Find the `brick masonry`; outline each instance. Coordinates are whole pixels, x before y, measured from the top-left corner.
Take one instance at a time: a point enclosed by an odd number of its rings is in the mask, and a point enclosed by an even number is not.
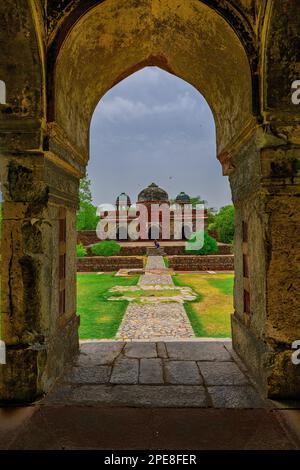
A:
[[[116,256],[108,257],[95,256],[91,257],[78,258],[77,263],[77,272],[108,272],[117,271],[120,269],[143,269],[143,258],[136,257]]]
[[[98,238],[95,231],[91,230],[91,231],[86,230],[77,232],[77,243],[81,243],[85,246],[88,247],[88,246],[99,242]],[[139,245],[138,241],[135,246],[122,246],[119,256],[142,256],[146,255],[147,246]],[[185,245],[179,246],[173,245],[175,246],[163,246],[166,255],[185,255]],[[227,254],[231,254],[232,250],[231,245],[223,244],[219,244],[218,248],[219,248],[218,254],[223,255]],[[88,255],[91,255],[90,250]]]
[[[169,267],[177,271],[229,271],[234,270],[234,255],[196,255],[194,256],[191,255],[187,256],[168,256],[169,263]]]
[[[234,270],[234,255],[199,255],[195,256],[189,255],[187,256],[168,256],[169,268],[179,271],[230,271]],[[121,256],[105,257],[93,256],[91,257],[78,258],[77,263],[77,272],[96,272],[100,271],[105,272],[109,272],[116,271],[120,269],[143,269],[143,258],[135,256]]]

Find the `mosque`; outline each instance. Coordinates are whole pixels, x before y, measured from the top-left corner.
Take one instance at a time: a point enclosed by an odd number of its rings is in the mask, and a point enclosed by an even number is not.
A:
[[[169,199],[168,193],[156,184],[152,183],[140,192],[136,203],[132,205],[130,196],[123,192],[116,198],[116,223],[112,232],[112,238],[122,241],[127,240],[132,241],[137,240],[136,233],[140,234],[139,239],[143,240],[184,240],[189,239],[191,235],[198,227],[202,226],[207,227],[207,209],[199,210],[192,206],[190,197],[184,192],[180,192],[174,200]],[[144,208],[144,215],[142,218],[140,210],[142,204]],[[159,207],[164,209],[156,213],[154,208]],[[137,228],[137,230],[130,230],[129,226]]]

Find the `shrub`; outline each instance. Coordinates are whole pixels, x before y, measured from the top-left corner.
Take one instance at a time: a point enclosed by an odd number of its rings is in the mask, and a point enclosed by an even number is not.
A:
[[[202,248],[198,250],[187,250],[188,253],[192,255],[203,255],[214,254],[218,252],[218,248],[217,241],[206,232],[204,232],[204,243]],[[188,245],[192,246],[195,241],[196,237],[197,236],[193,236],[188,242]]]
[[[82,203],[81,202],[79,211],[77,212],[76,221],[76,227],[77,231],[86,230],[95,230],[100,219],[97,215],[97,208],[91,204],[89,203]]]
[[[94,255],[101,256],[111,256],[116,255],[120,252],[121,248],[120,244],[113,240],[106,240],[108,241],[103,241],[96,244],[92,245],[91,250]]]
[[[222,208],[221,207],[220,211],[215,215],[213,223],[208,227],[212,230],[216,230],[218,233],[220,241],[224,243],[233,243],[235,225],[234,220],[234,206],[230,205]]]
[[[87,249],[84,247],[82,243],[76,245],[76,251],[77,257],[85,257],[87,253]]]

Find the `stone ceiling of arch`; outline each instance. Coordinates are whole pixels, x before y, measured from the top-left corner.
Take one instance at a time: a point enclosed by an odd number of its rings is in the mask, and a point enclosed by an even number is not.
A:
[[[192,0],[184,3],[180,0],[130,0],[125,3],[120,0],[110,0],[99,5],[91,10],[77,22],[63,45],[58,58],[56,73],[55,119],[82,152],[87,153],[88,145],[88,130],[93,110],[99,99],[117,82],[146,65],[157,65],[175,74],[195,86],[207,99],[215,115],[217,128],[219,151],[239,132],[251,115],[251,82],[250,71],[246,55],[239,41],[227,23],[210,8],[196,0]]]
[[[69,14],[78,7],[80,3],[83,3],[82,0],[52,0],[47,4],[48,18],[48,31],[50,35],[57,27],[62,20]],[[232,5],[240,10],[250,21],[254,20],[257,11],[260,4],[263,0],[215,0],[210,3],[217,6]]]
[[[10,119],[29,118],[41,118],[43,113],[42,92],[42,75],[40,67],[40,59],[31,10],[28,6],[27,0],[14,1],[8,0],[5,2],[0,2],[0,79],[6,82],[7,96],[7,106],[2,106],[0,113],[0,121],[6,122]]]

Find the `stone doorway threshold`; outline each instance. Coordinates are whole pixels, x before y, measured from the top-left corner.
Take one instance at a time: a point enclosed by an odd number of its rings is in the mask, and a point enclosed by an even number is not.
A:
[[[46,404],[113,406],[152,408],[156,407],[163,408],[183,407],[194,408],[235,408],[239,409],[268,408],[270,403],[261,397],[251,381],[247,372],[233,351],[230,340],[221,340],[217,341],[196,339],[188,340],[165,340],[157,341],[89,341],[81,342],[78,360],[70,372],[41,403]]]
[[[300,410],[279,410],[274,403],[261,397],[252,383],[246,370],[235,355],[228,340],[144,341],[85,341],[81,343],[80,354],[74,367],[46,398],[32,406],[13,408],[0,408],[0,449],[199,449],[272,449],[277,450],[300,449]]]

